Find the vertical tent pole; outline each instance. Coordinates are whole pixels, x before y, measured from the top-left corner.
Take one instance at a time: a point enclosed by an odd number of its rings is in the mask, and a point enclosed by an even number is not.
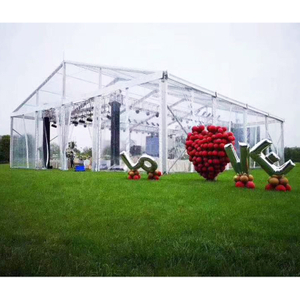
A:
[[[97,161],[98,171],[100,171],[101,160],[102,142],[101,125],[101,113],[102,97],[98,97],[98,119],[97,130],[98,134],[97,139]]]
[[[69,129],[70,125],[71,113],[73,105],[73,103],[69,104],[71,105],[64,105],[62,106],[63,118],[62,116],[63,124],[63,128],[62,126],[63,132],[63,138],[62,143],[63,149],[63,170],[68,170],[68,163],[67,154],[66,156],[68,146],[69,136]]]
[[[194,103],[194,95],[195,97],[194,89],[192,89],[191,92],[191,98],[192,118],[193,126],[197,126],[199,124],[196,124],[195,114]],[[191,161],[190,164],[190,172],[194,172],[195,171],[194,169],[194,165]]]
[[[61,103],[63,104],[66,97],[66,64],[67,63],[63,62],[63,66],[62,81],[62,96]]]
[[[193,126],[199,125],[197,124],[196,123],[195,115],[194,100],[195,94],[193,88],[191,91],[191,104],[192,112],[191,110],[192,114]]]
[[[257,142],[257,129],[258,129],[256,125],[255,127],[255,133],[254,142],[254,146]],[[253,160],[253,165],[254,169],[256,166],[256,162],[257,161]]]
[[[39,144],[39,111],[36,111],[35,114],[35,166],[36,170],[38,168],[39,158],[39,150],[38,152]],[[39,106],[39,90],[37,90],[36,95],[36,106]]]
[[[125,149],[127,154],[129,155],[130,151],[130,138],[131,138],[129,122],[129,92],[128,88],[126,88],[125,93],[125,114],[126,112],[125,121],[125,132],[126,138],[125,145],[126,145]]]
[[[215,96],[212,96],[212,123],[213,125],[217,125],[216,122],[217,106],[217,92]]]
[[[268,139],[269,139],[268,128],[268,117],[269,116],[265,115],[265,138]],[[269,152],[269,148],[264,151],[266,155],[267,154],[269,153]]]
[[[243,129],[244,141],[246,144],[248,140],[247,131],[247,108],[244,108],[243,115]]]
[[[29,155],[28,142],[28,138],[26,130],[25,117],[23,114],[23,120],[24,132],[25,136],[26,150],[26,167],[29,168]]]
[[[64,149],[65,131],[65,108],[63,104],[62,104],[60,109],[59,112],[60,117],[61,133],[61,141],[60,145],[61,149],[60,148],[60,153],[61,159],[60,157],[61,166],[61,170],[64,170],[65,165],[64,154]]]
[[[94,115],[93,122],[93,137],[92,156],[92,160],[93,158],[92,165],[92,171],[96,172],[100,171],[101,150],[101,102],[101,97],[99,96],[94,98],[94,110],[93,117]]]
[[[10,136],[10,168],[14,167],[13,166],[13,117],[11,117],[11,121]]]
[[[35,113],[35,167],[37,170],[38,166],[39,158],[39,153],[38,149],[39,145],[39,113],[37,110]]]
[[[97,134],[94,130],[93,133],[93,138],[94,140],[94,135],[95,133],[97,148],[97,153],[95,159],[96,157],[96,163],[94,169],[93,166],[93,162],[92,165],[92,170],[95,171],[100,171],[101,157],[102,138],[101,119],[101,102],[100,97],[96,97],[98,98],[95,98],[95,104],[97,100],[100,106],[97,109],[98,114],[97,121]],[[103,81],[103,75],[102,68],[99,68],[98,87],[100,89],[102,89]],[[92,152],[93,158],[92,157],[94,163],[94,156]],[[94,116],[94,122],[95,120],[95,114]]]
[[[168,158],[168,148],[167,127],[167,79],[165,75],[164,77],[160,83],[160,96],[161,100],[160,103],[160,113],[159,140],[159,157],[160,167],[163,174],[164,174],[168,172],[167,166]]]
[[[281,163],[284,163],[285,160],[284,155],[284,123],[282,120],[281,125]]]
[[[103,127],[103,134],[102,131],[102,101],[101,103],[102,98],[100,96],[99,100],[100,102],[99,111],[99,115],[98,132],[98,141],[97,139],[98,147],[98,171],[100,171],[101,159],[101,155],[103,143],[103,135],[105,134],[105,130]]]

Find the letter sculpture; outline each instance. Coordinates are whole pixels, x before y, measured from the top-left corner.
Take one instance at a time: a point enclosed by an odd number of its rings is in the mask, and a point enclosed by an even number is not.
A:
[[[257,162],[266,173],[271,176],[268,181],[270,183],[265,187],[267,191],[268,190],[287,191],[291,191],[291,187],[288,180],[285,176],[288,173],[296,166],[290,159],[281,166],[276,166],[273,164],[281,159],[273,152],[271,152],[267,155],[263,155],[263,151],[267,149],[272,143],[269,139],[264,139],[251,148],[250,153],[250,157]]]
[[[245,143],[239,143],[240,147],[241,155],[241,159],[239,159],[237,155],[233,145],[231,143],[224,146],[227,155],[229,158],[233,168],[237,174],[234,178],[236,182],[236,187],[243,187],[241,183],[246,183],[246,186],[250,184],[251,181],[253,181],[253,176],[249,174],[249,157],[250,157],[259,164],[264,171],[270,176],[267,186],[265,188],[266,190],[291,191],[291,187],[288,180],[285,175],[292,170],[296,165],[290,160],[279,166],[274,165],[274,163],[280,161],[278,155],[272,152],[266,155],[262,152],[265,150],[273,143],[269,140],[265,139],[258,143],[249,150],[249,145]]]
[[[141,168],[147,172],[149,181],[150,180],[159,180],[160,176],[162,175],[160,171],[157,170],[158,166],[156,161],[150,156],[146,154],[143,154],[134,165],[132,161],[125,151],[122,151],[120,154],[121,157],[126,166],[128,167],[130,171],[128,173],[128,179],[139,180],[141,177],[139,172],[138,169]],[[146,163],[150,164],[150,166],[147,166]]]
[[[250,174],[249,173],[249,146],[247,143],[243,143],[239,142],[241,157],[241,159],[238,157],[233,145],[231,143],[226,145],[225,146],[224,148],[226,153],[230,160],[232,166],[234,170],[237,174],[234,176],[234,180],[236,183],[236,187],[246,187],[252,189],[256,188],[255,187],[254,181],[253,183],[254,177]]]

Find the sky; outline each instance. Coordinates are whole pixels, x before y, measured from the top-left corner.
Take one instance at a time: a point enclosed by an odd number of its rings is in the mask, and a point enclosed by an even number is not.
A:
[[[98,64],[155,70],[167,70],[171,73],[201,86],[258,108],[285,119],[285,146],[300,146],[300,102],[297,98],[299,94],[300,62],[300,24],[149,24],[100,24],[0,24],[0,135],[10,133],[10,114],[60,63],[64,59]]]

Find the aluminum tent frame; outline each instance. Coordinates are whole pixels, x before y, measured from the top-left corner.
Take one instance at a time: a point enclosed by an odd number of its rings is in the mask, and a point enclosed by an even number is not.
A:
[[[219,94],[187,81],[171,74],[166,71],[154,71],[106,66],[68,61],[63,61],[37,89],[15,109],[11,116],[11,167],[38,168],[44,168],[42,157],[43,117],[48,116],[51,122],[57,122],[59,131],[59,143],[61,160],[60,169],[67,169],[66,160],[66,144],[68,140],[69,127],[78,119],[93,116],[93,122],[85,123],[87,127],[92,128],[93,144],[93,171],[100,171],[100,165],[103,158],[103,149],[106,142],[105,131],[110,130],[110,122],[109,113],[111,101],[120,101],[120,131],[124,150],[130,152],[133,144],[139,144],[149,146],[151,138],[156,136],[158,143],[154,148],[159,148],[157,155],[159,167],[164,173],[175,171],[192,171],[191,165],[182,154],[184,149],[183,141],[185,134],[194,125],[201,123],[206,125],[211,124],[226,126],[237,133],[239,141],[253,143],[264,137],[271,138],[274,144],[274,149],[283,159],[284,139],[284,120],[280,118],[246,104]],[[142,142],[136,142],[132,140],[133,136]],[[180,163],[185,166],[179,168]]]

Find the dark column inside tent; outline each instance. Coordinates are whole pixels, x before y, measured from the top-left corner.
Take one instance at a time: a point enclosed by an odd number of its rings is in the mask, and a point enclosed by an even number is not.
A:
[[[50,121],[49,117],[44,117],[43,120],[43,152],[44,164],[45,168],[49,169],[50,167]]]
[[[120,162],[120,108],[121,104],[117,101],[113,101],[112,103],[111,101],[111,166],[119,166]]]

